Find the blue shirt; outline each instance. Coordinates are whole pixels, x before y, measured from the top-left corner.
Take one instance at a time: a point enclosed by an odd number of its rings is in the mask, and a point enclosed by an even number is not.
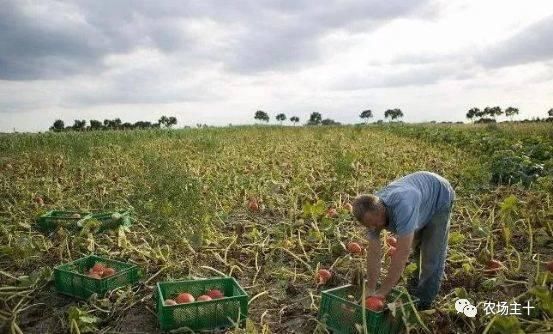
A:
[[[385,228],[398,236],[403,236],[419,230],[427,224],[435,213],[450,207],[455,197],[455,193],[448,181],[444,178],[434,173],[421,171],[403,177],[394,181],[384,188],[376,193],[387,208],[388,218],[388,224]],[[380,230],[369,230],[369,239],[378,239]]]

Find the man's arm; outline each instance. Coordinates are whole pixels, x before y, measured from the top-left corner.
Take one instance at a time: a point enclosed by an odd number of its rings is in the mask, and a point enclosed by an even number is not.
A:
[[[381,265],[382,250],[381,239],[369,239],[369,243],[367,249],[367,282],[368,294],[372,294],[376,288],[377,281],[380,275]]]
[[[382,284],[376,293],[376,295],[382,296],[386,296],[397,283],[399,280],[406,264],[410,253],[414,235],[414,233],[410,233],[408,234],[397,238],[396,252],[391,258],[390,266],[387,275]]]

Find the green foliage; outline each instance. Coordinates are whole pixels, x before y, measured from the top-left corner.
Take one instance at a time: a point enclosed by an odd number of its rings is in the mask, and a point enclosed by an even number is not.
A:
[[[403,112],[399,109],[395,108],[396,109],[389,109],[385,111],[384,115],[386,119],[390,118],[392,121],[396,119],[402,118],[404,116]]]
[[[64,127],[64,122],[61,120],[56,120],[50,128],[50,131],[56,132],[69,131],[79,131],[118,130],[147,129],[159,128],[162,126],[169,128],[178,123],[175,116],[166,117],[168,116],[162,116],[157,123],[153,123],[146,121],[138,121],[133,124],[128,122],[123,123],[119,118],[111,120],[106,118],[103,122],[96,120],[90,120],[90,125],[86,127],[86,120],[74,120],[74,124],[71,126]]]
[[[266,122],[269,122],[270,119],[267,113],[261,110],[257,110],[254,116],[254,119],[259,120]]]
[[[551,243],[550,195],[543,190],[553,188],[552,176],[540,177],[528,188],[495,187],[489,183],[491,159],[495,151],[510,150],[544,166],[544,174],[552,167],[546,124],[506,127],[501,123],[495,128],[475,126],[413,126],[409,125],[340,127],[256,127],[208,128],[181,130],[103,131],[0,135],[0,254],[2,279],[11,286],[4,288],[6,309],[14,310],[22,299],[16,320],[24,333],[37,331],[33,324],[42,322],[46,333],[69,332],[66,316],[53,316],[48,312],[58,305],[46,280],[29,279],[30,289],[18,287],[25,281],[21,276],[68,261],[90,251],[139,263],[147,283],[127,292],[125,299],[118,299],[123,291],[115,291],[108,297],[81,302],[78,307],[88,312],[76,327],[79,316],[74,316],[73,328],[86,328],[92,315],[102,319],[94,324],[95,332],[128,331],[132,325],[127,322],[142,317],[138,325],[157,326],[140,312],[143,301],[151,300],[151,291],[146,288],[156,281],[223,274],[233,276],[247,284],[252,295],[261,294],[252,304],[252,321],[266,332],[288,332],[281,323],[316,317],[320,291],[326,287],[316,286],[313,277],[315,268],[331,268],[337,285],[351,281],[353,271],[367,257],[347,255],[344,247],[350,240],[365,245],[366,234],[345,207],[357,194],[373,192],[398,177],[419,170],[434,171],[446,177],[456,188],[457,199],[454,207],[444,287],[436,300],[436,310],[428,324],[434,332],[442,325],[452,332],[483,332],[491,318],[480,316],[465,322],[451,310],[453,296],[464,296],[475,302],[491,299],[490,288],[496,301],[509,300],[544,282],[545,277],[532,260],[546,253]],[[129,229],[81,236],[65,230],[48,236],[33,228],[32,221],[43,210],[60,209],[105,210],[134,207],[136,220]],[[481,250],[505,263],[506,267],[497,278],[483,277],[484,262],[477,256]],[[520,324],[527,332],[547,330],[548,313],[541,309]],[[498,229],[499,223],[522,220],[512,231],[512,244],[506,248]],[[300,331],[313,332],[314,323],[305,320]],[[259,201],[259,210],[249,210],[248,202],[252,197]],[[331,219],[325,215],[330,207],[336,208],[338,215]],[[257,323],[265,311],[269,320],[283,320]],[[45,206],[40,206],[32,199],[43,196]],[[416,266],[410,264],[404,273],[404,280]],[[290,287],[289,291],[273,291],[275,286]],[[538,296],[532,295],[533,306],[539,307]]]
[[[360,115],[361,120],[362,119],[366,119],[367,121],[374,116],[373,115],[373,114],[371,110],[367,109],[367,110],[362,111]]]
[[[458,231],[454,231],[449,234],[449,244],[451,245],[455,245],[462,244],[465,240],[465,235]]]
[[[100,319],[94,316],[89,314],[89,312],[85,311],[73,306],[68,311],[68,320],[70,328],[70,333],[93,333],[98,331],[98,328],[96,326],[100,321]]]
[[[526,333],[521,329],[520,321],[516,317],[512,316],[497,316],[493,321],[493,323],[488,332],[488,333],[493,334],[522,334]]]
[[[545,286],[536,286],[531,289],[531,294],[535,296],[538,302],[538,306],[541,310],[545,312],[551,317],[553,316],[553,291]]]
[[[499,127],[489,128],[476,127],[469,129],[462,127],[420,126],[413,125],[402,125],[404,126],[388,127],[387,130],[398,134],[417,138],[436,143],[449,144],[480,155],[489,167],[491,184],[521,184],[527,187],[539,178],[548,175],[553,175],[553,169],[547,166],[553,166],[553,139],[546,136],[548,129],[544,128],[544,135],[539,136],[532,132],[517,136],[517,134]]]
[[[317,112],[312,112],[314,113],[311,113],[309,120],[307,124],[308,125],[320,125],[322,121],[322,116],[321,114]]]
[[[324,214],[326,206],[324,202],[322,200],[318,200],[318,201],[312,204],[310,203],[305,203],[302,208],[302,212],[304,217],[308,218],[316,218],[321,216]]]
[[[276,120],[280,121],[281,122],[285,120],[286,120],[286,115],[282,113],[281,113],[276,116]]]
[[[351,152],[338,151],[336,155],[334,166],[335,168],[335,172],[339,180],[342,181],[351,178],[355,170],[354,165],[355,157]]]
[[[529,157],[523,154],[519,155],[511,150],[502,150],[497,152],[492,156],[491,171],[491,182],[497,184],[515,184],[520,182],[525,186],[529,185],[539,177],[544,175],[544,169],[542,164],[536,163]]]

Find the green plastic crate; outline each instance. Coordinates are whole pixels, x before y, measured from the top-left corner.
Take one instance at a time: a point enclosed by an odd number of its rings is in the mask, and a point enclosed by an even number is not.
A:
[[[79,259],[72,262],[60,265],[54,268],[55,287],[58,292],[71,296],[79,298],[86,299],[95,293],[101,296],[114,289],[128,285],[136,284],[139,278],[138,266],[93,255],[90,255]],[[87,276],[88,271],[97,261],[116,270],[114,275],[100,279],[97,279]]]
[[[37,223],[40,229],[46,232],[54,232],[57,228],[62,227],[68,230],[76,230],[80,229],[82,222],[91,217],[91,212],[72,211],[68,211],[52,210],[42,215],[37,219]]]
[[[115,229],[120,226],[130,226],[132,222],[130,211],[126,210],[93,213],[76,211],[66,211],[54,210],[44,214],[37,219],[37,224],[42,231],[48,232],[52,232],[61,227],[71,231],[78,231],[88,224],[92,224],[91,231],[99,232],[103,232],[110,229]],[[114,214],[118,215],[119,219],[113,219]],[[79,214],[80,217],[76,218],[74,214]],[[95,226],[94,220],[98,224]]]
[[[185,280],[169,282],[161,282],[157,283],[156,295],[156,308],[161,329],[165,331],[180,328],[186,328],[192,331],[209,330],[232,327],[237,325],[244,326],[248,313],[248,296],[235,279],[231,277],[225,277],[223,278],[216,278],[196,280]],[[174,299],[179,293],[186,292],[191,294],[196,298],[212,289],[218,289],[224,293],[224,298],[209,301],[195,302],[170,306],[164,305],[164,300],[169,299]]]
[[[359,304],[362,297],[361,287],[351,284],[323,291],[318,318],[330,330],[334,333],[347,334],[352,333],[359,333],[358,328],[362,330],[363,318],[362,313],[363,307]],[[395,314],[386,307],[383,311],[376,312],[365,308],[366,312],[365,316],[367,331],[370,334],[395,334],[400,332],[404,327],[404,321],[413,321],[415,315],[414,306],[410,303],[409,298],[415,303],[419,300],[414,297],[410,297],[407,293],[397,289],[393,289],[387,297],[385,304],[393,303],[396,305],[395,310]]]
[[[120,226],[130,226],[132,222],[130,211],[124,210],[119,211],[107,212],[94,213],[88,218],[97,220],[101,222],[101,224],[98,229],[98,232],[103,232],[109,229],[114,229]],[[114,214],[119,215],[119,219],[113,219]]]

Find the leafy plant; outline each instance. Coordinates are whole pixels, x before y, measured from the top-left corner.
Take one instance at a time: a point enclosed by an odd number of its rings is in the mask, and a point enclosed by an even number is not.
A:
[[[100,319],[92,315],[88,312],[80,309],[76,307],[71,307],[68,311],[68,318],[70,333],[74,334],[87,333],[92,333],[97,332],[98,328],[96,326],[100,321]]]

